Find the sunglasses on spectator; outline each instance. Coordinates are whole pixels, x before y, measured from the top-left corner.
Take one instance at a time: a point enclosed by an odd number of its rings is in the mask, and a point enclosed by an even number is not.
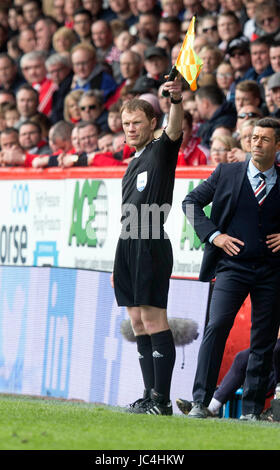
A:
[[[202,31],[204,34],[208,32],[209,31],[213,31],[211,32],[217,31],[217,26],[215,25],[212,26],[207,28],[208,27],[202,28]]]
[[[247,112],[249,113],[242,112],[244,113],[238,114],[238,118],[241,119],[243,119],[247,117],[252,118],[256,117],[260,117],[260,115],[256,113],[252,112]]]
[[[85,106],[80,106],[80,108],[82,111],[89,110],[93,110],[97,108],[97,105],[93,105],[95,104],[91,105]]]
[[[273,17],[268,17],[266,18],[265,18],[261,20],[260,20],[259,24],[263,26],[266,22],[270,24],[274,21],[275,18]]]

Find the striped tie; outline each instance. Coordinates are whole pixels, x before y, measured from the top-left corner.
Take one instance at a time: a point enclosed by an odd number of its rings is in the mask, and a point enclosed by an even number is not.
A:
[[[262,205],[266,197],[266,180],[265,182],[266,176],[262,173],[258,173],[259,181],[256,188],[254,193],[257,199],[259,205]]]

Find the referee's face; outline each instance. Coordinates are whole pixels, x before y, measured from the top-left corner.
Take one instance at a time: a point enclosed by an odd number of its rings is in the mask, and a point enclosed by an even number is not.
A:
[[[150,121],[142,110],[139,109],[132,112],[127,112],[125,109],[122,114],[122,121],[123,129],[125,134],[126,142],[129,146],[134,147],[138,150],[142,149],[144,147],[153,139],[153,135],[156,124],[156,119],[154,118]]]

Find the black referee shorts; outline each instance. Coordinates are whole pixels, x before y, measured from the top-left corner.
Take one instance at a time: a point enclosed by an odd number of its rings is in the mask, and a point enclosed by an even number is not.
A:
[[[166,308],[168,298],[169,282],[172,271],[173,263],[172,247],[169,239],[150,239],[146,240],[136,239],[130,239],[124,240],[120,238],[117,247],[114,266],[114,286],[116,299],[119,306],[125,306],[129,307],[143,305],[154,306],[160,308]]]

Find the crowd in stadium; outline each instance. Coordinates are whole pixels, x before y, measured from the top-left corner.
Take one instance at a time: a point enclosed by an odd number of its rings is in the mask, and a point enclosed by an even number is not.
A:
[[[194,50],[203,61],[203,67],[198,79],[198,90],[193,92],[184,80],[183,103],[184,108],[183,139],[178,158],[178,166],[210,165],[215,166],[220,162],[242,161],[249,158],[251,133],[256,120],[263,116],[280,116],[280,7],[275,0],[110,0],[105,4],[100,0],[55,0],[43,2],[39,0],[8,0],[0,8],[0,157],[2,167],[18,166],[40,168],[56,166],[104,166],[127,165],[134,150],[126,145],[122,129],[120,110],[125,101],[135,97],[149,101],[154,108],[158,121],[155,137],[167,126],[171,98],[162,96],[162,85],[177,57],[192,17],[196,15],[196,32]]]

